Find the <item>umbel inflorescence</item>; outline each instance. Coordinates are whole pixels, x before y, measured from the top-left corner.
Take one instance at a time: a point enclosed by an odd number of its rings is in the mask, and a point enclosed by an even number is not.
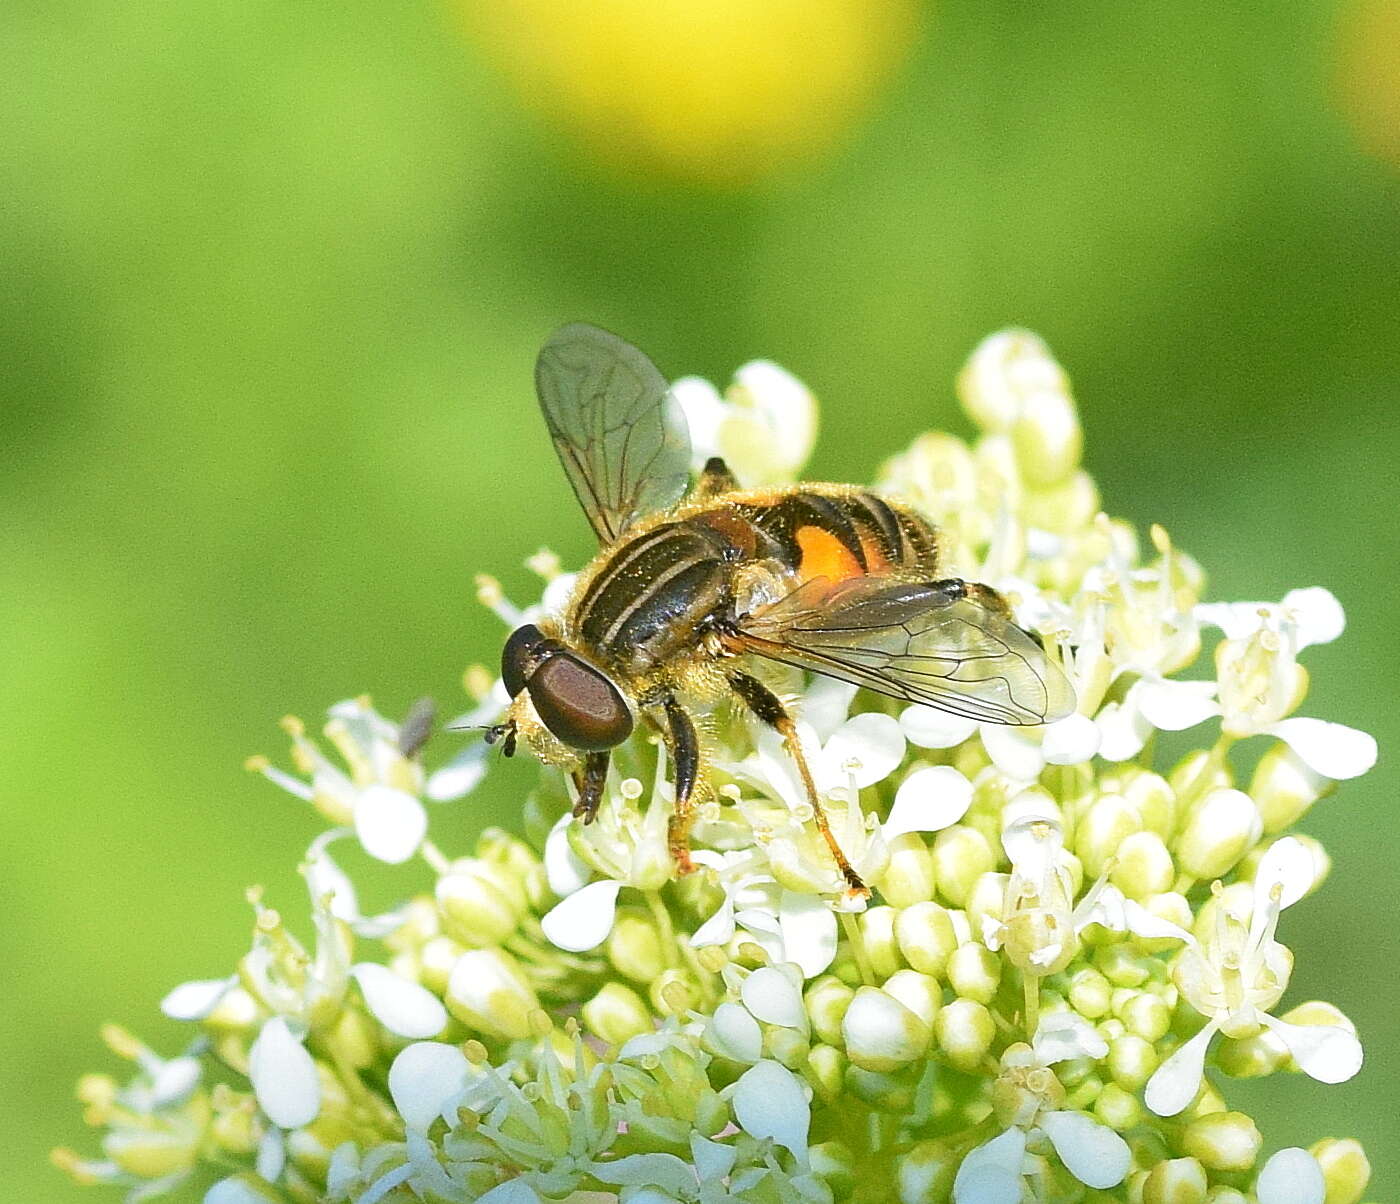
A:
[[[1271,1150],[1252,1119],[1227,1103],[1228,1079],[1297,1071],[1331,1084],[1356,1074],[1363,1054],[1351,1023],[1329,1002],[1285,1000],[1294,957],[1277,932],[1284,909],[1319,886],[1331,864],[1316,840],[1289,832],[1313,803],[1376,759],[1370,736],[1298,712],[1307,690],[1303,650],[1341,635],[1343,612],[1326,589],[1297,589],[1278,603],[1206,603],[1202,570],[1155,526],[1146,537],[1101,513],[1095,485],[1079,466],[1081,432],[1064,375],[1036,337],[1008,331],[981,344],[958,382],[977,440],[927,433],[884,466],[875,485],[940,525],[951,571],[1000,588],[1076,687],[1077,713],[1041,729],[984,725],[770,665],[760,672],[800,712],[800,733],[842,847],[875,894],[868,902],[845,890],[777,736],[721,705],[704,733],[711,786],[692,834],[698,872],[677,880],[666,844],[671,791],[665,751],[643,732],[618,750],[596,823],[570,821],[571,781],[547,768],[523,805],[523,836],[492,829],[455,857],[428,839],[428,808],[472,791],[488,768],[479,738],[435,769],[417,717],[395,725],[361,699],[332,706],[322,742],[290,719],[291,772],[258,757],[251,764],[329,823],[301,861],[310,901],[250,899],[253,943],[229,975],[176,986],[161,1009],[191,1025],[187,1048],[165,1058],[116,1027],[104,1036],[136,1069],[124,1086],[104,1074],[83,1078],[78,1090],[103,1151],[93,1160],[60,1150],[55,1160],[82,1182],[125,1185],[130,1200],[210,1182],[206,1202],[703,1202],[954,1201],[958,1204],[1115,1200],[1160,1204],[1355,1204],[1370,1172],[1357,1142],[1325,1136],[1309,1149]],[[676,382],[698,458],[724,453],[747,485],[793,480],[811,448],[816,405],[801,384],[769,363],[748,364],[724,396],[695,378]],[[420,892],[389,913],[363,915],[334,846],[357,841],[372,858],[420,867]],[[562,606],[573,579],[544,553],[530,562],[546,583],[540,604],[521,613],[485,578],[480,596],[511,625]],[[499,681],[473,667],[469,724],[491,724],[507,702]],[[468,817],[450,809],[435,824],[449,850]]]

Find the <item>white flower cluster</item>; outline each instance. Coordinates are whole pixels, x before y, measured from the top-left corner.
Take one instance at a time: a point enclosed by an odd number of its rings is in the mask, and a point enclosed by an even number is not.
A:
[[[675,879],[665,829],[673,795],[663,747],[643,733],[617,751],[596,823],[569,819],[572,783],[548,769],[522,808],[528,841],[491,829],[468,856],[448,857],[428,837],[428,806],[474,790],[488,769],[479,739],[431,774],[423,770],[417,719],[394,725],[362,699],[334,706],[324,732],[339,762],[290,719],[294,774],[258,757],[251,765],[330,821],[303,860],[313,941],[305,945],[255,891],[252,946],[232,975],[177,986],[162,1005],[197,1033],[182,1055],[165,1061],[116,1028],[107,1043],[138,1066],[129,1085],[90,1075],[79,1088],[104,1156],[55,1155],[81,1181],[126,1184],[135,1200],[212,1173],[207,1203],[477,1201],[492,1204],[886,1200],[983,1204],[1114,1199],[1146,1204],[1358,1204],[1370,1173],[1359,1144],[1339,1137],[1269,1152],[1253,1120],[1226,1104],[1221,1079],[1295,1070],[1327,1084],[1354,1076],[1363,1058],[1354,1028],[1332,1004],[1304,1001],[1279,1014],[1294,962],[1276,933],[1282,911],[1319,886],[1331,864],[1316,840],[1289,831],[1315,802],[1374,763],[1375,743],[1362,732],[1297,714],[1308,685],[1300,654],[1342,634],[1342,608],[1325,589],[1297,589],[1278,603],[1205,603],[1202,571],[1154,527],[1145,554],[1133,529],[1100,513],[1096,487],[1079,466],[1080,428],[1064,375],[1035,337],[1011,331],[985,341],[959,380],[964,408],[982,432],[974,444],[931,433],[885,465],[877,484],[940,524],[951,572],[998,587],[1076,686],[1077,712],[1040,730],[982,725],[771,666],[758,670],[799,709],[799,731],[838,842],[875,897],[853,899],[819,835],[791,758],[773,734],[722,706],[705,723],[710,787],[694,828],[696,874]],[[750,481],[790,480],[806,458],[817,419],[810,394],[772,364],[747,366],[726,398],[694,379],[677,385],[702,451],[728,454]],[[422,891],[394,910],[367,917],[330,848],[343,839],[384,863],[422,862]],[[500,684],[479,667],[468,672],[472,724],[490,723],[506,703]],[[543,554],[544,610],[560,606],[573,580]],[[511,625],[530,618],[483,577],[480,597]],[[1238,777],[1236,746],[1250,740],[1257,754],[1248,778]],[[1213,671],[1198,671],[1205,640],[1214,639]]]

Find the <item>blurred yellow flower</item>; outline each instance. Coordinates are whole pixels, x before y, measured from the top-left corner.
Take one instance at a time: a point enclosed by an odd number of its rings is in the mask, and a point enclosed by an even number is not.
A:
[[[594,154],[615,166],[720,186],[741,186],[827,150],[864,112],[911,46],[919,25],[920,0],[535,0],[495,0],[466,6],[468,29],[511,81],[527,106],[579,136]]]
[[[1353,0],[1341,11],[1336,48],[1334,87],[1338,103],[1365,151],[1400,168],[1400,6],[1392,0]]]

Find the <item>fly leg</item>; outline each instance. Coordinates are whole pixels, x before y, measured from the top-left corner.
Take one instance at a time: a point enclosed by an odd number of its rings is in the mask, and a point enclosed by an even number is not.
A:
[[[610,751],[605,750],[587,753],[582,770],[574,772],[574,779],[578,792],[578,797],[572,809],[573,816],[581,818],[586,826],[594,821],[601,801],[609,767]]]
[[[669,692],[661,698],[660,705],[664,713],[665,729],[675,769],[675,804],[668,823],[668,846],[678,872],[683,875],[693,872],[695,867],[690,857],[689,832],[693,819],[693,797],[700,766],[700,746],[693,720]]]
[[[728,678],[732,687],[759,720],[783,736],[786,746],[796,765],[809,801],[813,808],[815,822],[852,894],[869,897],[869,889],[850,864],[831,829],[823,808],[792,717],[779,698],[753,676],[740,672],[732,672]]]
[[[695,497],[702,500],[738,490],[739,483],[725,462],[721,457],[716,456],[708,459],[697,481],[694,492]]]

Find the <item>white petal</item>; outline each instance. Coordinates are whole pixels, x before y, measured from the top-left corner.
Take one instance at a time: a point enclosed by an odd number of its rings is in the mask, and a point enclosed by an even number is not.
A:
[[[777,966],[763,966],[752,972],[744,981],[741,988],[741,997],[744,1005],[757,1020],[783,1027],[806,1030],[807,1018],[800,991],[788,974]]]
[[[314,1061],[302,1044],[292,1034],[285,1020],[275,1015],[264,1024],[249,1053],[249,1076],[260,1107],[272,1122],[282,1128],[291,1129],[308,1124],[318,1116],[320,1108],[320,1083]]]
[[[913,705],[903,711],[900,718],[901,729],[909,742],[920,747],[938,749],[943,749],[955,747],[971,737],[977,729],[976,721],[923,705]]]
[[[572,596],[578,577],[578,573],[560,573],[547,583],[541,597],[539,609],[542,617],[554,617],[562,614]]]
[[[954,1180],[953,1197],[955,1204],[1020,1204],[1022,1197],[1022,1172],[1027,1137],[1021,1129],[1013,1127],[971,1151],[964,1157]]]
[[[369,1010],[384,1027],[398,1036],[408,1038],[425,1038],[434,1036],[443,1030],[448,1020],[446,1010],[437,996],[423,986],[397,975],[387,967],[373,963],[360,963],[352,967],[351,972],[359,984]]]
[[[733,899],[727,892],[717,909],[690,938],[690,943],[694,947],[725,944],[733,937],[735,929],[735,915]]]
[[[1313,771],[1333,780],[1345,780],[1359,776],[1369,771],[1377,760],[1377,742],[1368,733],[1340,724],[1312,718],[1297,717],[1282,720],[1265,729],[1286,742],[1298,757]]]
[[[1277,608],[1273,604],[1249,601],[1228,603],[1207,603],[1195,605],[1193,613],[1198,622],[1219,628],[1227,639],[1235,640],[1248,638],[1259,630],[1264,621],[1264,615],[1260,612],[1271,613]]]
[[[1081,1057],[1100,1059],[1108,1053],[1108,1044],[1094,1026],[1076,1013],[1066,1011],[1047,1014],[1041,1017],[1033,1042],[1033,1049],[1038,1060],[1045,1065]]]
[[[1270,894],[1276,884],[1283,888],[1278,905],[1280,909],[1288,907],[1302,898],[1313,885],[1316,877],[1316,869],[1312,854],[1302,842],[1293,837],[1287,837],[1274,842],[1261,857],[1253,879],[1256,893],[1256,910],[1261,910],[1260,905]]]
[[[715,386],[703,378],[693,375],[679,378],[670,385],[670,394],[680,405],[685,417],[690,437],[695,467],[702,467],[706,459],[719,452],[718,436],[720,424],[725,415],[726,405]]]
[[[272,1204],[276,1197],[263,1190],[250,1176],[240,1175],[221,1180],[210,1187],[203,1197],[203,1204]]]
[[[410,1129],[426,1130],[451,1102],[463,1092],[472,1074],[472,1065],[457,1046],[434,1042],[420,1042],[405,1047],[394,1059],[388,1074],[388,1088],[395,1107]]]
[[[1003,848],[1016,873],[1031,882],[1039,884],[1058,866],[1063,846],[1063,837],[1060,822],[1052,816],[1028,812],[1009,823],[1002,835]]]
[[[1037,730],[1002,725],[984,724],[980,730],[983,746],[996,768],[1009,778],[1019,782],[1031,782],[1039,775],[1045,764]]]
[[[810,1109],[806,1092],[800,1080],[778,1062],[764,1059],[750,1068],[736,1081],[731,1100],[736,1121],[742,1129],[757,1139],[769,1138],[788,1149],[803,1163],[807,1158],[807,1139],[810,1122]]]
[[[834,959],[838,942],[836,917],[820,897],[783,889],[778,919],[785,959],[799,966],[805,979],[824,972]]]
[[[285,1141],[282,1130],[269,1126],[258,1145],[255,1161],[255,1168],[258,1175],[270,1183],[275,1183],[280,1176],[285,1164]]]
[[[1330,591],[1321,586],[1291,590],[1282,600],[1282,608],[1290,614],[1297,626],[1297,645],[1299,650],[1312,645],[1332,642],[1342,634],[1345,628],[1345,613],[1339,601]]]
[[[1041,749],[1042,755],[1047,763],[1057,765],[1072,765],[1090,761],[1098,751],[1101,741],[1101,736],[1098,726],[1087,716],[1076,713],[1044,727]]]
[[[154,1073],[151,1089],[152,1102],[158,1107],[178,1102],[188,1096],[198,1084],[202,1076],[202,1065],[196,1057],[182,1056],[165,1061]]]
[[[886,842],[909,832],[927,832],[938,831],[958,822],[964,816],[972,801],[973,789],[971,782],[958,770],[950,766],[927,766],[915,770],[906,776],[897,791],[888,817],[881,828]]]
[[[552,892],[562,898],[573,894],[588,883],[592,875],[591,869],[574,850],[568,836],[568,829],[575,819],[566,813],[553,825],[545,843],[543,859],[547,881]]]
[[[446,763],[428,777],[425,787],[425,796],[436,802],[452,800],[462,797],[474,790],[486,774],[488,763],[487,759],[490,749],[483,740],[478,739],[464,747]]]
[[[692,1134],[690,1141],[693,1164],[701,1183],[718,1181],[730,1172],[736,1160],[737,1152],[736,1147],[705,1138],[698,1134]]]
[[[1145,719],[1155,728],[1165,731],[1178,731],[1187,729],[1220,714],[1220,707],[1214,698],[1216,683],[1208,681],[1187,681],[1144,678],[1135,688],[1137,692],[1136,703]]]
[[[318,904],[329,895],[329,911],[337,918],[352,924],[361,919],[356,892],[352,882],[326,850],[327,845],[349,829],[335,829],[320,836],[312,842],[303,870],[312,902]]]
[[[1100,709],[1095,721],[1099,728],[1101,737],[1099,756],[1107,761],[1116,763],[1130,759],[1140,752],[1152,730],[1151,724],[1140,712],[1132,699],[1133,705],[1116,702],[1108,702]]]
[[[738,924],[746,928],[749,932],[781,939],[781,925],[775,909],[766,904],[737,911],[735,917]]]
[[[228,991],[239,981],[235,975],[224,979],[190,981],[179,985],[168,993],[160,1002],[160,1010],[168,1017],[179,1020],[197,1020],[204,1019],[213,1012]]]
[[[407,792],[375,783],[359,792],[354,805],[354,825],[361,843],[369,855],[388,864],[401,864],[415,853],[427,832],[427,815],[419,800]]]
[[[882,780],[892,772],[903,758],[906,742],[898,722],[888,715],[871,712],[857,715],[848,720],[832,734],[823,751],[828,773],[834,775],[835,783],[844,784],[848,773],[853,776],[858,787],[865,788]]]
[[[815,677],[800,701],[802,719],[811,725],[818,738],[825,742],[847,720],[851,703],[858,688],[853,684],[820,675]]]
[[[806,806],[806,794],[797,772],[793,758],[786,750],[782,735],[764,725],[755,732],[755,746],[756,778],[770,796],[782,802],[792,811]],[[813,760],[821,746],[810,726],[798,719],[795,725],[796,737],[805,754]]]
[[[1269,1158],[1260,1172],[1254,1189],[1259,1204],[1323,1204],[1326,1194],[1325,1178],[1315,1157],[1306,1150],[1296,1147],[1288,1147],[1278,1151]]]
[[[1300,1069],[1317,1081],[1332,1084],[1348,1081],[1360,1070],[1364,1057],[1362,1047],[1356,1036],[1344,1027],[1332,1025],[1296,1025],[1262,1013],[1258,1018],[1282,1040]]]
[[[1105,1190],[1120,1184],[1131,1166],[1131,1153],[1127,1144],[1119,1134],[1082,1113],[1070,1111],[1043,1112],[1038,1123],[1043,1132],[1048,1136],[1064,1166],[1082,1183],[1097,1190]]]
[[[605,879],[588,885],[562,900],[542,918],[541,925],[548,939],[559,948],[572,952],[582,952],[595,948],[605,940],[612,929],[621,882]]]
[[[735,1002],[726,1002],[719,1005],[714,1012],[712,1023],[712,1034],[725,1056],[735,1061],[750,1063],[757,1062],[762,1055],[762,1031],[758,1023],[746,1008]]]
[[[1192,935],[1184,929],[1173,923],[1154,914],[1138,902],[1124,899],[1124,911],[1126,930],[1138,936],[1151,939],[1164,938],[1176,939],[1189,943],[1193,940]]]
[[[541,1197],[523,1178],[512,1178],[498,1185],[477,1199],[477,1204],[542,1204]]]
[[[1216,1020],[1211,1020],[1194,1036],[1174,1052],[1154,1073],[1145,1085],[1144,1100],[1150,1110],[1160,1116],[1173,1116],[1180,1112],[1192,1102],[1200,1088],[1204,1072],[1204,1063],[1208,1045],[1218,1026]]]

